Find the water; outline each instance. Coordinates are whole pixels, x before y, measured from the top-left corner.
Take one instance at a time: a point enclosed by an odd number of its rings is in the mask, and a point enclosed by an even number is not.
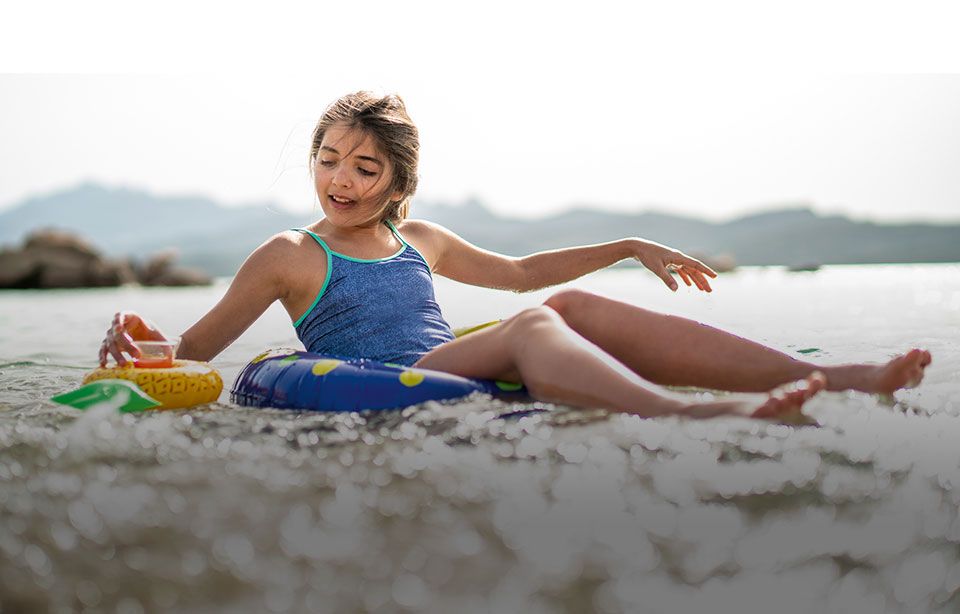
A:
[[[796,428],[739,419],[691,422],[668,418],[654,420],[537,404],[552,411],[516,418],[498,417],[526,407],[480,398],[371,415],[314,415],[233,407],[225,394],[217,404],[187,411],[138,414],[82,413],[47,402],[49,396],[74,387],[95,362],[97,346],[114,310],[125,307],[149,315],[168,333],[178,334],[218,300],[225,288],[135,289],[0,293],[0,611],[425,611],[444,612],[714,611],[842,612],[955,611],[960,607],[960,516],[960,378],[960,265],[912,266],[831,267],[813,274],[790,274],[778,269],[749,269],[720,278],[712,296],[685,290],[673,295],[650,275],[636,270],[607,271],[578,281],[575,286],[708,322],[792,352],[819,348],[806,356],[827,363],[884,358],[916,344],[932,349],[935,360],[923,385],[888,401],[856,393],[822,394],[807,406],[819,426]],[[438,281],[438,298],[454,326],[502,317],[543,300],[550,292],[515,296]],[[247,361],[266,347],[299,347],[284,311],[276,306],[214,362],[228,385]]]

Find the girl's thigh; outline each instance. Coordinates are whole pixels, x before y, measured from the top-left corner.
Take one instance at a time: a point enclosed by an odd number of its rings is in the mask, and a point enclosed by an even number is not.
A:
[[[512,328],[509,321],[464,336],[438,346],[423,356],[414,366],[422,368],[435,370],[475,379],[495,379],[506,381],[520,382],[520,378],[512,357],[509,335]]]

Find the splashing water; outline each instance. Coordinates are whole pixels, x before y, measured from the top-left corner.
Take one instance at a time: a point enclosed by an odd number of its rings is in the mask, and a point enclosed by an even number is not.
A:
[[[960,576],[960,418],[959,351],[941,334],[960,320],[960,285],[940,267],[860,267],[795,278],[777,271],[752,270],[721,280],[716,297],[676,296],[673,311],[715,323],[785,349],[818,347],[828,363],[882,357],[916,342],[932,348],[936,360],[923,386],[898,394],[892,403],[858,393],[820,394],[807,408],[819,426],[792,427],[740,419],[693,422],[670,418],[653,420],[543,404],[515,405],[477,396],[449,405],[430,403],[396,412],[332,415],[244,409],[224,403],[183,411],[120,414],[107,405],[80,412],[44,401],[50,395],[76,386],[95,353],[96,332],[78,334],[68,348],[36,346],[30,333],[0,332],[0,604],[4,611],[291,611],[742,611],[810,612],[957,611]],[[71,302],[95,332],[116,301],[185,305],[161,325],[173,330],[216,300],[214,290],[124,290],[76,293]],[[670,301],[635,271],[613,271],[588,278],[581,286],[666,309]],[[216,361],[228,383],[244,362],[266,346],[293,345],[281,313]],[[16,293],[0,300],[0,322],[9,309],[48,319],[55,300],[44,293]],[[466,293],[443,303],[463,305],[455,324],[490,319]],[[520,298],[510,295],[494,308],[508,314]],[[937,300],[926,290],[932,279],[944,285]]]

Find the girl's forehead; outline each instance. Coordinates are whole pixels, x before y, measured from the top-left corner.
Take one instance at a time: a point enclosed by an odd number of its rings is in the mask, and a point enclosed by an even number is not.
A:
[[[359,128],[335,124],[328,129],[324,135],[321,145],[322,148],[332,148],[342,155],[353,153],[360,155],[372,156],[380,153],[373,138],[367,133]]]

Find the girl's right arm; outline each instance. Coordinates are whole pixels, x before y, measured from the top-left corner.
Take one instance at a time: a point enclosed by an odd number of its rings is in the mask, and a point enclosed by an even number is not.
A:
[[[213,308],[182,335],[176,358],[209,361],[236,340],[274,301],[285,297],[289,289],[288,279],[290,259],[295,246],[288,236],[279,233],[257,248],[241,266],[225,294]],[[104,367],[109,353],[122,365],[127,364],[120,352],[125,351],[135,357],[138,353],[130,340],[164,339],[163,335],[157,328],[137,314],[130,312],[117,313],[100,350],[100,364]]]

